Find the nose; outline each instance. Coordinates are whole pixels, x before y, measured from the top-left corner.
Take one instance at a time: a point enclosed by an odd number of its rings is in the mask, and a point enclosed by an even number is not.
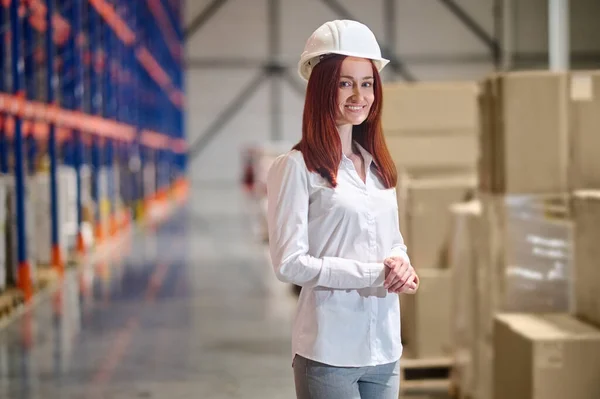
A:
[[[359,101],[363,96],[363,94],[361,90],[361,87],[355,85],[352,90],[352,94],[351,99],[354,101]]]

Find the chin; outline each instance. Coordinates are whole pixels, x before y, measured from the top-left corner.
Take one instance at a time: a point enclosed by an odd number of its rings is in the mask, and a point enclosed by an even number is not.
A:
[[[350,118],[349,121],[352,125],[356,126],[360,125],[366,121],[368,119],[365,117],[363,118]]]

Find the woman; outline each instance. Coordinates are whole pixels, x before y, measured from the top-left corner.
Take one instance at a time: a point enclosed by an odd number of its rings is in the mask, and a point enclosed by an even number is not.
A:
[[[415,293],[418,287],[418,278],[410,263],[399,227],[395,186],[397,178],[395,166],[386,147],[381,128],[382,88],[379,72],[386,64],[373,33],[364,25],[354,21],[330,21],[316,30],[307,43],[299,65],[300,74],[308,80],[301,141],[289,152],[277,158],[270,169],[267,183],[269,243],[274,270],[279,280],[302,287],[293,329],[293,364],[297,396],[301,399],[397,398],[399,391],[399,359],[401,355],[399,293]]]

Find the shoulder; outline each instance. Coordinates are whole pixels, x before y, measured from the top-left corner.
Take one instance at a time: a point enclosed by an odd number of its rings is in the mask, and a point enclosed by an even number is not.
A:
[[[303,155],[300,151],[294,149],[287,152],[276,157],[271,166],[271,171],[295,170],[299,171],[306,170],[306,166]]]
[[[305,179],[307,174],[307,168],[302,153],[297,150],[291,150],[276,157],[273,162],[269,170],[268,176],[268,180],[272,181],[274,180]]]

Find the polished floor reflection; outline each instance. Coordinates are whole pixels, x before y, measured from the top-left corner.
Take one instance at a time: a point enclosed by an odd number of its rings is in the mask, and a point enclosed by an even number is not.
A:
[[[244,209],[244,200],[236,190],[215,189],[211,191],[193,193],[188,206],[178,210],[169,220],[156,229],[132,233],[118,248],[112,250],[108,261],[87,267],[78,274],[68,274],[60,288],[40,299],[39,303],[0,331],[0,398],[28,399],[75,398],[166,398],[170,399],[273,398],[294,398],[289,339],[294,302],[289,288],[274,279],[263,248],[253,234],[250,220]]]

